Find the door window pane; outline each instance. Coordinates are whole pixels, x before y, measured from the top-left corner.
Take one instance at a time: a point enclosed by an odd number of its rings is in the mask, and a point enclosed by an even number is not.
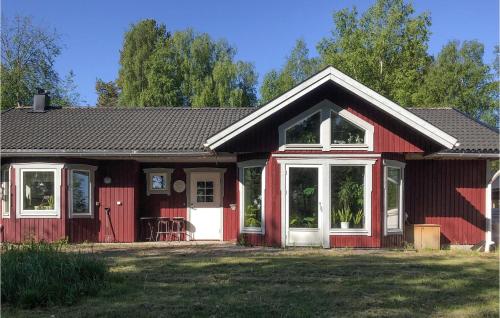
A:
[[[90,191],[89,193],[90,185],[90,174],[88,171],[72,170],[72,202],[73,208],[72,213],[89,214],[89,199]]]
[[[286,144],[320,144],[320,113],[316,113],[308,118],[290,128],[286,130]]]
[[[197,181],[197,201],[198,203],[207,202],[214,202],[214,186],[213,181]]]
[[[332,144],[364,144],[364,131],[360,128],[356,126],[337,114],[332,112],[331,117],[331,121],[332,125],[331,130],[331,136]]]
[[[289,228],[318,228],[318,168],[289,168]]]
[[[23,171],[23,210],[54,210],[54,171]]]
[[[365,217],[364,214],[364,176],[365,166],[331,166],[331,227],[335,229],[364,228]]]
[[[244,168],[244,214],[244,227],[261,227],[262,217],[262,175],[263,167],[251,167],[249,168]]]

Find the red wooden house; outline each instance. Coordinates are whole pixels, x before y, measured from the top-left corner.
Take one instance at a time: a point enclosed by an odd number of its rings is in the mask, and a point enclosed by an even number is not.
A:
[[[140,220],[149,217],[183,217],[187,222],[187,239],[236,241],[240,234],[253,244],[275,246],[371,247],[375,248],[395,246],[402,244],[405,224],[440,224],[442,244],[474,244],[491,241],[490,161],[498,158],[498,131],[485,125],[454,109],[405,109],[330,66],[264,106],[257,108],[144,108],[140,109],[70,108],[44,107],[42,95],[36,98],[33,108],[10,109],[2,113],[2,240],[18,242],[31,238],[51,241],[68,237],[71,242],[131,242],[145,239],[145,229]]]

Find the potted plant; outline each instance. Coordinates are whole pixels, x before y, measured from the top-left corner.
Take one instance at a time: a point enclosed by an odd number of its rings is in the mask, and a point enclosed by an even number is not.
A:
[[[352,219],[352,214],[349,208],[345,208],[347,209],[339,209],[337,212],[338,217],[340,221],[341,227],[341,229],[347,229],[349,228],[349,224]]]
[[[361,209],[354,215],[353,219],[354,227],[359,228],[363,227],[362,226],[361,222],[362,222],[364,214],[362,209]]]

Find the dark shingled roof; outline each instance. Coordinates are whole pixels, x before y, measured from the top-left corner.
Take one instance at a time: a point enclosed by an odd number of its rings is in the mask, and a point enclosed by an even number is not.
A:
[[[44,113],[33,113],[28,109],[11,109],[2,113],[1,122],[1,150],[46,150],[50,151],[61,150],[72,152],[96,151],[177,153],[194,152],[206,152],[207,150],[203,145],[208,138],[238,120],[253,112],[256,108],[121,108],[50,108]]]
[[[228,126],[253,112],[257,108],[58,108],[52,107],[44,113],[32,113],[30,108],[12,109],[2,112],[1,119],[1,150],[6,151],[28,151],[33,150],[53,152],[108,152],[187,153],[208,152],[203,145],[207,139]],[[475,120],[459,111],[450,108],[428,109],[408,109],[413,113],[458,139],[460,146],[447,152],[466,152],[499,153],[499,138],[498,131]]]
[[[452,108],[410,108],[408,110],[457,139],[460,145],[451,150],[441,151],[452,153],[499,153],[499,134],[498,130],[487,125],[477,120],[462,112]]]

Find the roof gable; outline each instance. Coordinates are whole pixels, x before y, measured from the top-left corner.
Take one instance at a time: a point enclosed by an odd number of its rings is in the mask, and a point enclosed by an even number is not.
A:
[[[332,67],[329,67],[306,80],[292,89],[263,106],[251,114],[243,118],[209,138],[205,144],[205,146],[211,149],[215,149],[226,142],[280,110],[286,107],[299,98],[311,92],[323,84],[330,81],[344,88],[367,101],[375,107],[379,109],[420,132],[424,135],[442,145],[447,149],[451,149],[457,144],[457,139],[433,125],[407,110],[346,75]]]

